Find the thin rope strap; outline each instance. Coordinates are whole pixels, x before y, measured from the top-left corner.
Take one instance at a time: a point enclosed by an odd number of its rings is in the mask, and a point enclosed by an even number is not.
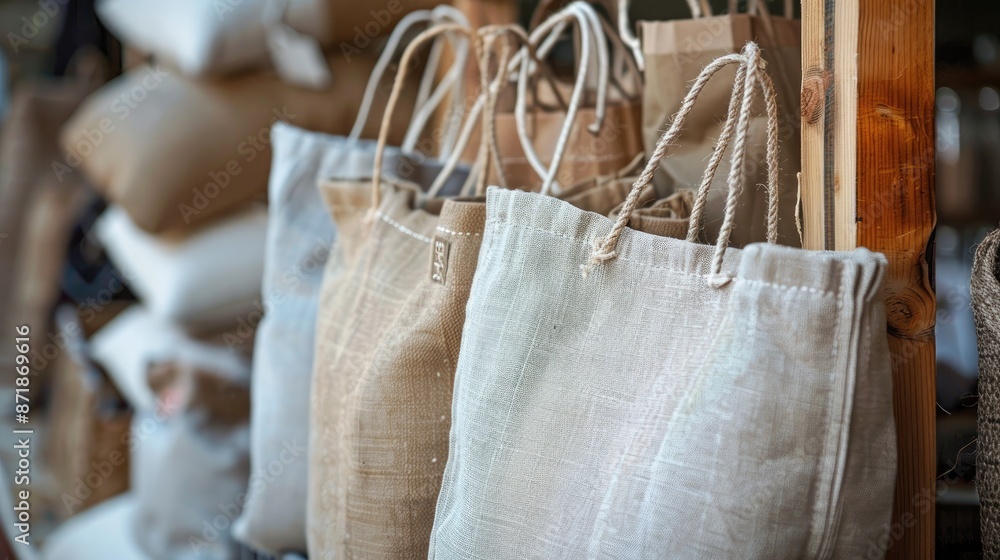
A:
[[[629,47],[632,53],[636,64],[641,71],[645,69],[645,62],[641,47],[641,43],[635,34],[632,27],[629,16],[629,4],[628,0],[618,0],[618,32],[623,43]],[[693,0],[689,0],[689,5],[693,5],[693,9],[697,9],[697,4]]]
[[[729,145],[736,126],[737,116],[743,96],[746,72],[746,67],[742,63],[737,70],[724,125],[713,151],[709,163],[696,193],[689,218],[689,226],[686,240],[690,242],[696,242],[701,229],[702,218],[711,188],[725,152]]]
[[[376,146],[374,166],[372,177],[372,217],[377,211],[381,202],[382,163],[391,125],[391,120],[405,85],[406,74],[419,48],[425,43],[442,34],[451,32],[462,33],[468,36],[475,53],[479,52],[479,37],[470,28],[459,24],[450,23],[438,25],[419,34],[405,49],[384,114]]]
[[[766,160],[768,175],[766,187],[767,197],[767,241],[773,244],[777,242],[778,206],[778,117],[776,97],[773,86],[761,60],[756,75],[752,77],[753,84],[761,88],[767,110],[767,147]],[[724,128],[717,142],[707,169],[696,195],[691,211],[687,241],[696,242],[708,196],[723,155],[729,144],[736,124],[736,118],[743,95],[743,86],[746,79],[746,67],[742,64],[738,69]]]
[[[585,277],[591,268],[615,257],[617,244],[620,237],[637,205],[642,190],[651,183],[654,174],[669,148],[673,145],[680,135],[684,122],[691,111],[698,97],[713,75],[729,64],[739,64],[744,60],[741,54],[731,54],[718,58],[704,68],[687,93],[678,112],[674,117],[669,128],[658,141],[644,169],[633,185],[632,189],[622,206],[615,223],[608,235],[595,241],[593,253],[587,263],[581,266]]]
[[[455,147],[438,176],[427,193],[427,197],[434,198],[443,187],[448,177],[452,174],[463,154],[486,103],[486,92],[480,92],[469,112],[468,118],[465,119]],[[510,26],[491,26],[480,30],[480,34],[489,31],[491,27],[510,33],[523,43],[528,45],[528,37],[520,26],[512,25]],[[477,160],[472,167],[473,172],[463,186],[461,192],[465,194],[473,194],[476,181],[472,181],[473,176],[479,177],[478,172],[483,168]],[[507,69],[502,76],[498,76],[498,87],[511,71],[511,65],[507,63]],[[493,145],[493,157],[495,161],[501,162],[498,146]],[[536,57],[534,49],[529,49],[528,54],[529,61]]]
[[[468,43],[465,37],[454,38],[448,35],[445,41],[439,40],[434,42],[420,82],[413,115],[404,137],[401,147],[404,152],[412,152],[424,129],[446,96],[452,94],[450,106],[447,113],[464,112],[464,73],[468,56]],[[468,25],[467,20],[462,12],[447,4],[435,7],[431,12],[431,24],[446,23],[456,23]],[[455,55],[455,59],[448,71],[435,89],[431,90],[437,75],[446,42],[451,45]],[[459,131],[459,124],[447,129],[440,143],[438,155],[449,153]]]
[[[468,116],[463,124],[454,148],[441,170],[428,190],[426,195],[429,199],[436,197],[454,171],[462,157],[463,153],[471,138],[476,122],[485,106],[485,96],[481,93],[469,110]],[[469,184],[468,180],[461,192],[465,193]],[[478,170],[479,166],[473,166],[472,171]]]
[[[772,244],[777,243],[778,231],[780,192],[779,187],[779,112],[776,92],[771,77],[766,71],[763,59],[758,70],[757,81],[762,87],[767,117],[767,149],[766,156],[768,175],[768,192],[767,241]]]
[[[577,114],[585,88],[587,66],[584,61],[589,60],[592,43],[590,26],[580,9],[579,2],[575,2],[544,22],[534,30],[529,38],[534,42],[564,21],[575,21],[581,34],[581,43],[582,55],[573,90],[565,118],[566,122],[559,134],[548,170],[541,162],[531,146],[531,140],[527,135],[525,119],[526,113],[526,93],[528,64],[522,64],[520,69],[515,107],[515,125],[525,154],[532,167],[543,181],[541,193],[548,194],[566,149],[571,128]],[[538,51],[541,55],[545,46],[544,42]]]
[[[406,32],[417,23],[431,21],[431,12],[427,10],[418,10],[410,13],[403,17],[393,30],[382,53],[378,59],[366,85],[356,119],[348,137],[355,140],[359,138],[367,121],[375,96],[376,90],[401,43]]]
[[[709,283],[716,288],[726,284],[731,279],[723,276],[721,272],[725,251],[728,246],[731,233],[735,226],[735,218],[739,196],[744,184],[744,167],[749,129],[749,123],[755,91],[754,83],[757,78],[761,61],[759,49],[755,43],[747,43],[743,50],[746,61],[746,69],[744,80],[743,100],[739,112],[729,174],[727,183],[729,190],[726,203],[723,223],[720,230],[713,257],[712,272]]]
[[[500,185],[506,189],[507,183],[498,154],[498,141],[495,130],[495,119],[496,103],[500,85],[505,77],[505,70],[511,55],[510,42],[503,41],[500,54],[497,61],[497,74],[494,78],[488,75],[489,63],[492,54],[493,44],[498,37],[506,38],[501,28],[490,28],[485,31],[480,66],[487,70],[481,74],[481,89],[486,95],[485,110],[483,114],[481,142],[479,152],[478,160],[482,162],[482,169],[479,176],[475,192],[479,195],[485,194],[487,180],[491,167],[491,163],[495,163]]]

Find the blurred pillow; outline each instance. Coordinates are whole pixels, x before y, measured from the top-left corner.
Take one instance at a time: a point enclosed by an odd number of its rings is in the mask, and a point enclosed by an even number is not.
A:
[[[148,53],[188,74],[194,75],[227,73],[268,64],[267,29],[262,18],[273,0],[174,0],[170,2],[159,0],[99,0],[97,8],[100,19],[122,42],[140,51]],[[288,0],[283,20],[293,29],[315,38],[323,45],[332,46],[339,42],[348,42],[353,50],[362,50],[379,37],[388,33],[404,14],[413,10],[432,7],[438,3],[430,0],[393,0],[380,4],[342,2],[337,0]]]
[[[220,347],[216,351],[229,362],[200,363],[197,359],[161,363],[149,368],[150,386],[157,395],[157,410],[136,417],[131,434],[133,473],[132,482],[137,499],[137,512],[132,525],[133,533],[142,548],[153,557],[175,560],[228,560],[236,557],[240,546],[231,538],[230,527],[242,510],[250,477],[249,458],[249,362]]]
[[[186,235],[153,235],[140,230],[120,207],[111,206],[95,225],[96,233],[106,251],[134,292],[154,316],[177,323],[193,331],[204,332],[237,326],[240,321],[256,323],[262,311],[259,302],[267,224],[267,210],[259,206],[252,205],[222,221],[198,229]]]
[[[130,531],[132,520],[135,514],[135,497],[129,492],[103,503],[68,521],[50,536],[41,553],[41,557],[46,560],[63,560],[71,558],[75,560],[152,560],[150,556],[141,550]]]
[[[273,73],[251,74],[227,80],[195,80],[158,67],[143,67],[117,78],[90,96],[62,130],[61,142],[66,154],[50,166],[58,179],[82,172],[109,201],[123,206],[140,228],[156,233],[205,221],[265,192],[271,157],[270,126],[280,120],[308,129],[335,134],[346,134],[351,128],[374,64],[373,52],[346,58],[338,55],[331,59],[330,68],[336,78],[330,88],[320,91],[286,86]],[[409,120],[409,103],[404,102],[397,116],[390,141],[397,142]],[[388,96],[384,88],[376,98],[374,113],[380,115]],[[377,135],[378,119],[370,119],[362,137]]]

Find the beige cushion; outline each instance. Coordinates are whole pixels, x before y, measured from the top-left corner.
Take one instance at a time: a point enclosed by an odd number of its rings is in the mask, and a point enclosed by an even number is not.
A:
[[[265,192],[271,158],[270,125],[281,119],[306,129],[345,135],[352,125],[374,62],[367,52],[347,60],[341,56],[332,57],[330,67],[337,79],[328,90],[319,91],[290,87],[268,72],[219,81],[190,79],[159,67],[144,67],[121,76],[90,96],[62,131],[61,139],[66,158],[53,164],[56,175],[63,176],[82,171],[106,198],[124,208],[139,227],[152,232],[184,227],[213,217]],[[391,139],[396,143],[410,117],[406,109],[398,112],[399,133]],[[372,114],[380,114],[387,95],[377,95]],[[372,119],[362,136],[374,137],[378,123]]]

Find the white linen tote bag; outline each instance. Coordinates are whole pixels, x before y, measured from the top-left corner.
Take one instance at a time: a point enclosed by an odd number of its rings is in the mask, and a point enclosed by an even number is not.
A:
[[[431,537],[430,558],[677,558],[849,558],[865,556],[891,514],[896,452],[882,283],[885,259],[864,249],[848,252],[812,252],[765,243],[727,250],[746,151],[747,124],[756,87],[765,89],[769,120],[768,163],[777,160],[777,117],[772,83],[763,71],[757,46],[749,42],[742,52],[717,59],[699,77],[615,221],[538,194],[491,188],[488,193],[486,229],[468,306],[456,374],[449,453]],[[729,117],[694,205],[688,240],[665,238],[625,228],[640,192],[679,133],[691,105],[712,74],[731,63],[739,63]],[[735,134],[726,218],[716,247],[695,243],[714,171]],[[771,241],[776,238],[776,219],[767,224]]]

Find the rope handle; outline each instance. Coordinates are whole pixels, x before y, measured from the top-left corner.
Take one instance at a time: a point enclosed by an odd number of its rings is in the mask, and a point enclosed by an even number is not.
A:
[[[466,35],[476,55],[480,52],[480,37],[467,26],[455,23],[443,23],[421,32],[418,36],[411,41],[404,51],[385,110],[378,137],[374,160],[374,167],[372,175],[372,214],[378,211],[381,201],[382,164],[389,133],[391,126],[392,116],[395,111],[404,88],[407,71],[418,51],[424,44],[445,33],[457,33]],[[477,61],[482,63],[482,57],[477,55]],[[481,67],[479,72],[483,73],[487,70]]]
[[[756,85],[762,90],[767,111],[768,223],[768,243],[775,243],[777,239],[778,199],[778,114],[776,96],[772,82],[765,70],[759,47],[754,42],[748,42],[740,54],[731,54],[718,58],[706,67],[691,86],[670,126],[657,143],[644,169],[634,184],[609,234],[595,240],[593,252],[587,262],[581,267],[585,277],[593,267],[613,259],[617,256],[617,245],[636,206],[642,190],[652,182],[653,175],[669,149],[680,136],[683,124],[705,86],[718,71],[731,64],[739,64],[730,102],[727,119],[697,194],[690,219],[688,241],[693,241],[698,231],[710,187],[723,155],[735,133],[735,138],[728,180],[728,192],[724,219],[714,253],[710,283],[713,287],[722,287],[731,279],[721,274],[722,262],[734,224],[738,196],[744,181],[742,170],[745,159],[750,117]]]
[[[405,15],[394,28],[370,76],[365,89],[355,122],[348,136],[352,140],[359,139],[370,114],[377,88],[400,46],[407,32],[417,24],[437,22],[467,25],[464,14],[450,6],[439,6],[433,10],[418,10]],[[456,49],[455,63],[439,84],[438,90],[430,95],[424,104],[418,95],[416,110],[404,138],[415,146],[416,138],[437,106],[444,97],[446,88],[454,81],[461,82],[461,73],[468,55],[468,49]],[[425,70],[422,80],[429,75],[433,77],[436,73],[439,60],[432,56]],[[402,145],[407,149],[407,142]]]
[[[483,117],[491,128],[495,120],[495,98],[487,110],[487,95],[499,95],[499,89],[510,73],[517,69],[522,59],[526,57],[530,61],[537,63],[538,57],[535,47],[531,44],[525,31],[519,25],[496,25],[483,27],[479,31],[479,35],[485,37],[509,34],[523,46],[505,65],[502,59],[497,66],[506,70],[494,77],[489,91],[485,90],[481,92],[472,106],[458,138],[456,147],[446,161],[444,166],[427,193],[427,197],[435,197],[443,187],[447,178],[453,171],[463,155],[481,111],[488,110]],[[492,154],[492,162],[497,162],[498,178],[501,187],[507,187],[506,178],[503,172],[496,133],[494,128],[487,136]],[[485,190],[485,175],[480,175],[482,163],[477,153],[477,159],[473,165],[473,174],[477,179],[477,183],[474,187],[469,181],[462,189],[462,194],[481,193]],[[483,52],[492,53],[491,48],[483,47]],[[483,176],[482,183],[478,180]]]

